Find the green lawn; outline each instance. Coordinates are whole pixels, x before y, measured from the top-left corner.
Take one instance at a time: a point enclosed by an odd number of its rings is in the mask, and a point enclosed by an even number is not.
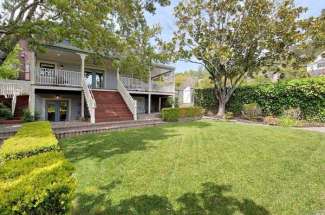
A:
[[[224,214],[316,214],[325,212],[325,135],[316,133],[286,128],[276,128],[260,126],[243,125],[221,122],[200,121],[189,123],[178,123],[157,127],[83,136],[64,140],[61,144],[67,157],[76,166],[76,174],[79,184],[73,210],[74,214],[116,214],[127,215],[131,214],[144,215],[150,214],[161,215],[180,215],[195,214],[199,215]]]

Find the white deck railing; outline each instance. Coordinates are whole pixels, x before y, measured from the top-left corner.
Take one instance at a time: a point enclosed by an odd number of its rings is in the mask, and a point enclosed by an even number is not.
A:
[[[16,106],[17,96],[24,95],[29,95],[31,90],[30,81],[16,80],[0,80],[0,95],[2,95],[6,97],[7,98],[12,98],[11,112],[13,116],[14,115]]]
[[[158,92],[162,92],[171,93],[175,91],[175,88],[173,83],[155,83],[154,81],[152,82],[151,91]]]
[[[120,79],[126,89],[130,91],[149,91],[150,88],[152,90],[150,91],[160,92],[164,92],[169,93],[174,92],[174,84],[169,82],[161,82],[157,83],[154,81],[151,82],[151,87],[148,86],[150,85],[146,82],[145,82],[142,80],[130,77],[122,76],[120,76]]]
[[[2,95],[6,97],[10,97],[22,95],[29,95],[30,93],[30,83],[29,81],[17,80],[0,80],[0,95]]]
[[[131,95],[130,95],[128,91],[124,86],[124,85],[119,78],[117,81],[118,82],[117,85],[118,90],[129,109],[133,115],[133,119],[136,120],[137,120],[137,104],[136,100],[133,99]]]
[[[91,90],[87,84],[85,78],[82,83],[83,92],[86,100],[87,105],[90,115],[90,119],[91,123],[95,123],[95,115],[96,103],[95,99]]]
[[[36,84],[45,85],[66,86],[76,87],[80,87],[81,79],[81,74],[80,72],[64,70],[60,70],[43,68],[39,68],[35,73],[35,82]]]
[[[126,89],[130,90],[139,91],[147,91],[149,90],[149,86],[148,83],[147,83],[142,80],[130,77],[124,76],[120,76],[120,79]]]

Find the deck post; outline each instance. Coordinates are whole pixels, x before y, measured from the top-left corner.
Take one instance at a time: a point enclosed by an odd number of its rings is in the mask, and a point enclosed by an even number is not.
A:
[[[148,96],[148,114],[151,114],[151,93],[149,93]]]
[[[81,79],[80,86],[82,86],[84,80],[85,74],[84,76],[85,63],[85,59],[87,55],[86,54],[78,53],[81,59]],[[84,93],[85,92],[81,91],[81,119],[84,119]]]
[[[161,110],[161,97],[159,95],[159,113]]]
[[[29,105],[28,103],[30,113],[34,116],[35,114],[35,91],[34,87],[31,87],[29,94]]]

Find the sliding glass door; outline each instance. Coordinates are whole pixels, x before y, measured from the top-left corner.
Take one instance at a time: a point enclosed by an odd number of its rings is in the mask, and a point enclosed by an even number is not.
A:
[[[89,87],[94,88],[104,88],[104,79],[103,72],[95,71],[91,71],[87,70],[85,71],[86,81]]]

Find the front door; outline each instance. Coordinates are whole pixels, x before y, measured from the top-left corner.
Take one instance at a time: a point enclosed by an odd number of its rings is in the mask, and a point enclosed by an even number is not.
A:
[[[46,119],[53,122],[64,121],[68,120],[68,110],[69,104],[68,106],[68,101],[64,100],[52,100],[46,102]]]

